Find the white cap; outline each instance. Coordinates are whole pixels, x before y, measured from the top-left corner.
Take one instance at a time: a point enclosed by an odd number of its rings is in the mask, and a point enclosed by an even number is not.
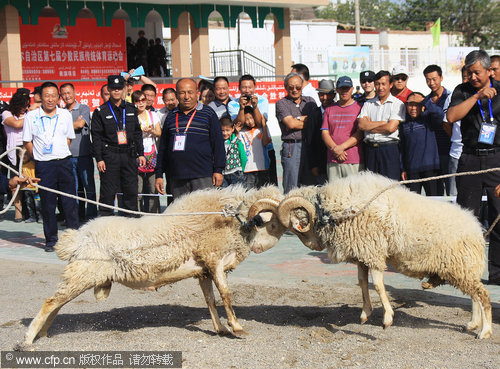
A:
[[[393,76],[403,74],[407,76],[409,76],[407,67],[402,65],[397,65],[397,66],[393,68],[392,73]]]

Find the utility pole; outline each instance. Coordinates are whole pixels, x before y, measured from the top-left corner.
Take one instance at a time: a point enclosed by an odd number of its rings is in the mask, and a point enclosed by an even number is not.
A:
[[[354,4],[355,22],[355,26],[356,42],[356,46],[361,46],[360,37],[360,15],[359,4],[359,0],[354,0]]]

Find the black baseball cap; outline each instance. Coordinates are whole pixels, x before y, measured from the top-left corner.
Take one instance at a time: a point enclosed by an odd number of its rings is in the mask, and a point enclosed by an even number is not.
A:
[[[375,77],[375,73],[372,71],[362,71],[360,74],[360,82],[362,83],[367,81],[372,82],[373,82]]]
[[[122,75],[111,75],[109,76],[108,77],[108,89],[123,89],[125,85],[125,81]]]

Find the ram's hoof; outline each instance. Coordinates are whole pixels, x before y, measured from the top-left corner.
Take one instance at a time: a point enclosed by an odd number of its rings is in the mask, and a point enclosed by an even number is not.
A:
[[[234,333],[237,337],[238,336],[248,335],[248,333],[244,330],[235,330]]]

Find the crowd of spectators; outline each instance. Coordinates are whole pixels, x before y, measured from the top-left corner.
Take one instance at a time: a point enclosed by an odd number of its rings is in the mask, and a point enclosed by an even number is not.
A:
[[[100,175],[100,203],[112,206],[117,196],[120,207],[131,211],[160,212],[159,195],[167,193],[176,198],[194,190],[239,184],[251,189],[278,182],[275,151],[268,125],[269,100],[255,93],[256,79],[249,74],[239,78],[239,97],[230,96],[228,79],[223,76],[197,82],[187,77],[178,81],[175,88],[161,90],[164,106],[159,110],[153,106],[158,90],[153,81],[145,76],[140,77],[141,89],[136,89],[132,66],[127,76],[108,76],[108,83],[101,88],[102,105],[91,114],[89,107],[78,102],[74,85],[68,83],[58,86],[48,81],[35,90],[31,102],[29,90],[19,88],[2,114],[6,150],[19,145],[26,148],[25,165],[29,177],[39,177],[42,185],[95,201],[94,162]],[[285,193],[298,186],[319,185],[366,169],[396,180],[419,179],[451,173],[496,167],[500,161],[500,134],[495,130],[500,119],[498,59],[479,49],[468,54],[462,73],[463,82],[452,92],[444,88],[442,70],[438,65],[429,65],[422,72],[430,93],[411,91],[407,86],[409,75],[406,67],[399,65],[388,71],[364,71],[360,73],[361,90],[354,91],[353,81],[347,76],[339,76],[336,82],[325,79],[320,81],[317,89],[311,86],[308,67],[302,64],[294,64],[284,80],[286,96],[276,102],[276,116],[281,132],[280,158],[283,171],[282,185]],[[15,221],[36,221],[41,213],[48,252],[57,240],[56,206],[68,227],[77,228],[79,224],[100,215],[114,215],[114,210],[40,190],[40,208],[37,213],[35,187],[27,187],[15,202]],[[488,198],[488,219],[491,223],[500,211],[500,200],[494,196],[494,189],[500,182],[500,173],[491,173],[476,177],[461,177],[456,180],[435,180],[409,184],[410,190],[430,196],[457,195],[457,202],[479,214],[483,192]],[[500,230],[497,226],[490,235],[490,282],[500,282]],[[127,41],[135,54],[130,59],[156,73],[147,52],[148,43],[141,30],[137,44]],[[7,160],[13,165],[17,165],[18,156],[11,152]]]
[[[145,32],[142,30],[138,32],[138,38],[136,42],[133,42],[131,37],[127,37],[126,42],[126,46],[128,70],[143,66],[147,76],[152,77],[170,77],[170,71],[167,67],[167,54],[161,38],[150,39],[148,40],[145,36]]]

